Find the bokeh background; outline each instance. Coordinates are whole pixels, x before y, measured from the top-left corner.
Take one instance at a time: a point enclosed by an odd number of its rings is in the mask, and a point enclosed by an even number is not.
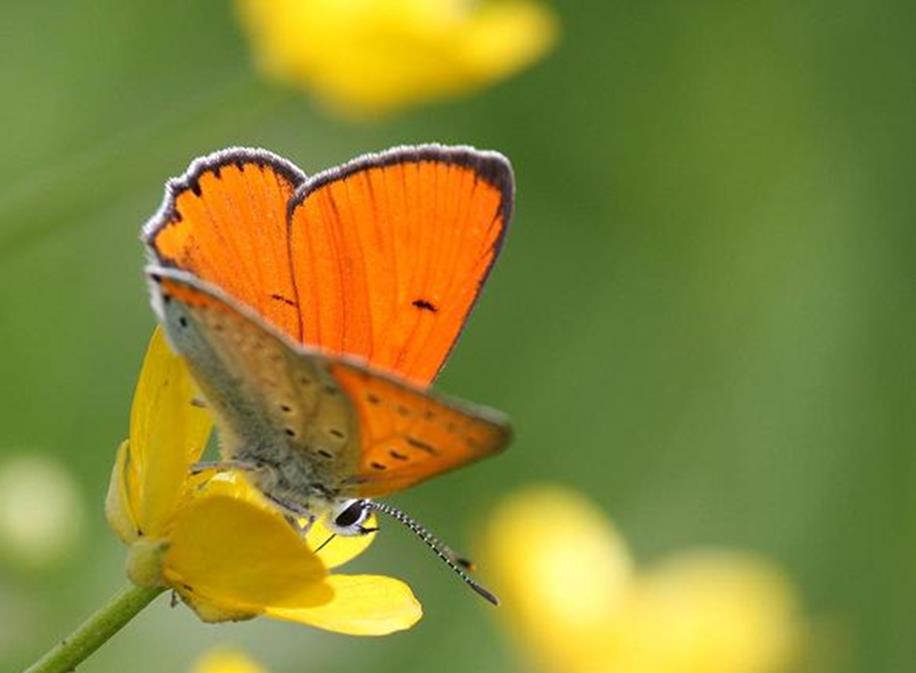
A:
[[[916,373],[916,198],[916,93],[912,3],[838,1],[726,3],[556,1],[563,36],[554,53],[529,71],[476,95],[357,123],[334,117],[301,92],[275,86],[257,76],[230,2],[94,2],[5,3],[0,11],[0,69],[4,130],[0,138],[0,466],[17,457],[43,457],[63,466],[72,494],[52,479],[47,502],[62,498],[77,537],[63,532],[59,553],[27,558],[0,544],[0,668],[23,667],[123,584],[123,550],[104,523],[103,500],[115,448],[125,435],[131,392],[153,320],[143,283],[138,228],[160,203],[163,182],[197,155],[232,144],[264,146],[287,156],[311,173],[367,151],[403,143],[437,141],[500,149],[514,162],[519,188],[514,230],[471,323],[439,383],[441,390],[507,410],[516,422],[517,440],[505,456],[426,484],[394,499],[456,546],[470,548],[493,502],[530,482],[561,481],[593,497],[625,532],[640,562],[679,548],[710,545],[747,550],[777,561],[796,584],[816,633],[821,670],[906,672],[916,659],[912,614],[916,591],[916,431],[913,386]],[[97,672],[183,670],[209,645],[233,642],[273,671],[511,671],[525,668],[484,603],[465,590],[409,535],[391,526],[355,567],[404,577],[425,605],[425,619],[414,629],[390,638],[360,640],[267,620],[213,627],[160,599],[80,669]],[[550,544],[532,529],[530,545]]]

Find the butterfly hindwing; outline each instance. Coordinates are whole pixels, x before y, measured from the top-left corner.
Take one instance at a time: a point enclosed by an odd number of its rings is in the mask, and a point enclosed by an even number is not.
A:
[[[508,445],[511,435],[508,420],[497,411],[442,397],[383,375],[379,375],[346,362],[331,362],[329,370],[353,403],[359,421],[361,442],[357,472],[353,481],[358,485],[357,494],[364,497],[380,496],[403,489],[429,478],[499,452]]]
[[[510,432],[506,420],[496,412],[441,397],[346,358],[331,357],[293,343],[220,291],[188,274],[172,269],[150,268],[154,304],[173,346],[184,356],[216,417],[229,458],[257,458],[267,462],[300,467],[285,468],[307,483],[297,485],[302,494],[318,487],[332,497],[369,496],[392,492],[499,451],[507,445]]]

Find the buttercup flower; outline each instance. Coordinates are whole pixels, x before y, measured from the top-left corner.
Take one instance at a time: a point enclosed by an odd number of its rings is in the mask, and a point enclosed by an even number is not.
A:
[[[132,404],[129,439],[119,447],[105,507],[110,525],[128,548],[128,576],[139,586],[166,586],[174,590],[205,621],[244,619],[260,615],[300,622],[328,630],[357,635],[381,635],[411,627],[421,616],[421,608],[409,588],[399,580],[382,576],[337,574],[328,572],[364,551],[374,535],[336,539],[317,554],[314,550],[331,535],[319,521],[304,538],[243,478],[232,473],[206,472],[192,476],[190,467],[199,460],[213,427],[209,412],[192,404],[197,392],[181,358],[173,355],[157,327],[149,347]]]
[[[623,539],[601,513],[581,497],[559,488],[543,488],[520,493],[500,505],[485,532],[484,567],[491,571],[494,588],[504,597],[506,623],[525,650],[544,670],[556,673],[774,673],[790,670],[799,653],[802,630],[796,596],[783,574],[765,561],[731,552],[683,552],[645,570],[637,568]]]
[[[74,479],[64,466],[49,456],[23,454],[0,461],[0,557],[26,568],[35,568],[49,566],[66,559],[77,545],[85,525],[84,506]]]
[[[263,668],[239,651],[228,649],[218,649],[209,652],[199,659],[191,669],[191,673],[266,673]]]
[[[509,76],[540,58],[553,45],[557,30],[553,14],[533,0],[398,0],[237,0],[240,21],[248,33],[257,63],[271,77],[310,89],[343,111],[356,115],[378,113],[415,103],[464,94]]]

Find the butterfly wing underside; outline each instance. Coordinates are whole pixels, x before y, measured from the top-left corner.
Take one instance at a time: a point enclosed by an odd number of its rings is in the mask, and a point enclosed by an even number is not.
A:
[[[191,372],[216,417],[225,458],[274,467],[288,466],[292,479],[300,482],[304,490],[311,482],[323,486],[332,482],[332,475],[352,473],[356,468],[356,456],[346,446],[358,438],[357,421],[349,403],[328,372],[324,360],[316,355],[298,352],[255,316],[216,289],[183,272],[149,268],[155,306],[173,347],[184,356]]]
[[[347,359],[329,357],[291,342],[222,292],[181,271],[151,267],[153,301],[174,347],[186,357],[193,375],[216,413],[222,434],[236,457],[254,449],[269,461],[283,462],[282,452],[289,449],[304,467],[302,486],[322,489],[329,497],[376,496],[392,492],[502,450],[508,442],[510,432],[506,420],[496,412],[440,397]]]
[[[366,497],[379,496],[406,488],[429,478],[497,453],[509,444],[511,432],[507,419],[500,413],[490,409],[444,398],[346,362],[331,362],[330,371],[351,400],[359,420],[361,440],[357,473],[352,480],[358,485],[357,494]]]

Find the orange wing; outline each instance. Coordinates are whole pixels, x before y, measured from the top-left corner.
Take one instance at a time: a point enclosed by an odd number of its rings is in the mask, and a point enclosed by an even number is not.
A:
[[[266,151],[236,148],[219,152],[196,160],[182,177],[168,181],[163,205],[143,230],[142,238],[160,264],[176,267],[218,286],[296,340],[300,339],[299,320],[288,254],[287,205],[296,188],[306,180],[304,174],[291,163]]]
[[[438,373],[458,336],[499,251],[511,212],[514,182],[508,161],[499,154],[463,147],[427,146],[398,148],[378,155],[367,155],[337,169],[316,176],[302,186],[290,205],[290,246],[296,297],[300,312],[302,341],[330,352],[354,355],[418,385],[428,384]]]
[[[164,205],[144,229],[143,238],[158,263],[187,271],[220,288],[297,341],[333,354],[353,355],[419,385],[427,385],[442,367],[498,254],[511,213],[514,186],[511,167],[502,155],[470,148],[423,145],[367,155],[308,180],[293,164],[262,150],[231,149],[194,161],[183,177],[168,182]]]
[[[329,361],[329,372],[347,395],[358,416],[360,432],[359,460],[356,474],[347,480],[354,485],[360,497],[375,497],[401,490],[426,479],[494,454],[505,448],[511,439],[511,430],[505,417],[495,411],[440,397],[346,362]]]
[[[230,297],[186,272],[148,266],[153,303],[172,345],[189,360],[190,369],[214,412],[223,437],[222,452],[231,458],[239,448],[270,463],[280,460],[307,465],[306,477],[336,496],[372,497],[390,493],[505,449],[511,434],[507,419],[498,412],[439,396],[349,360],[330,357],[287,340],[250,310],[236,304]],[[280,445],[292,450],[282,454],[275,453]]]

